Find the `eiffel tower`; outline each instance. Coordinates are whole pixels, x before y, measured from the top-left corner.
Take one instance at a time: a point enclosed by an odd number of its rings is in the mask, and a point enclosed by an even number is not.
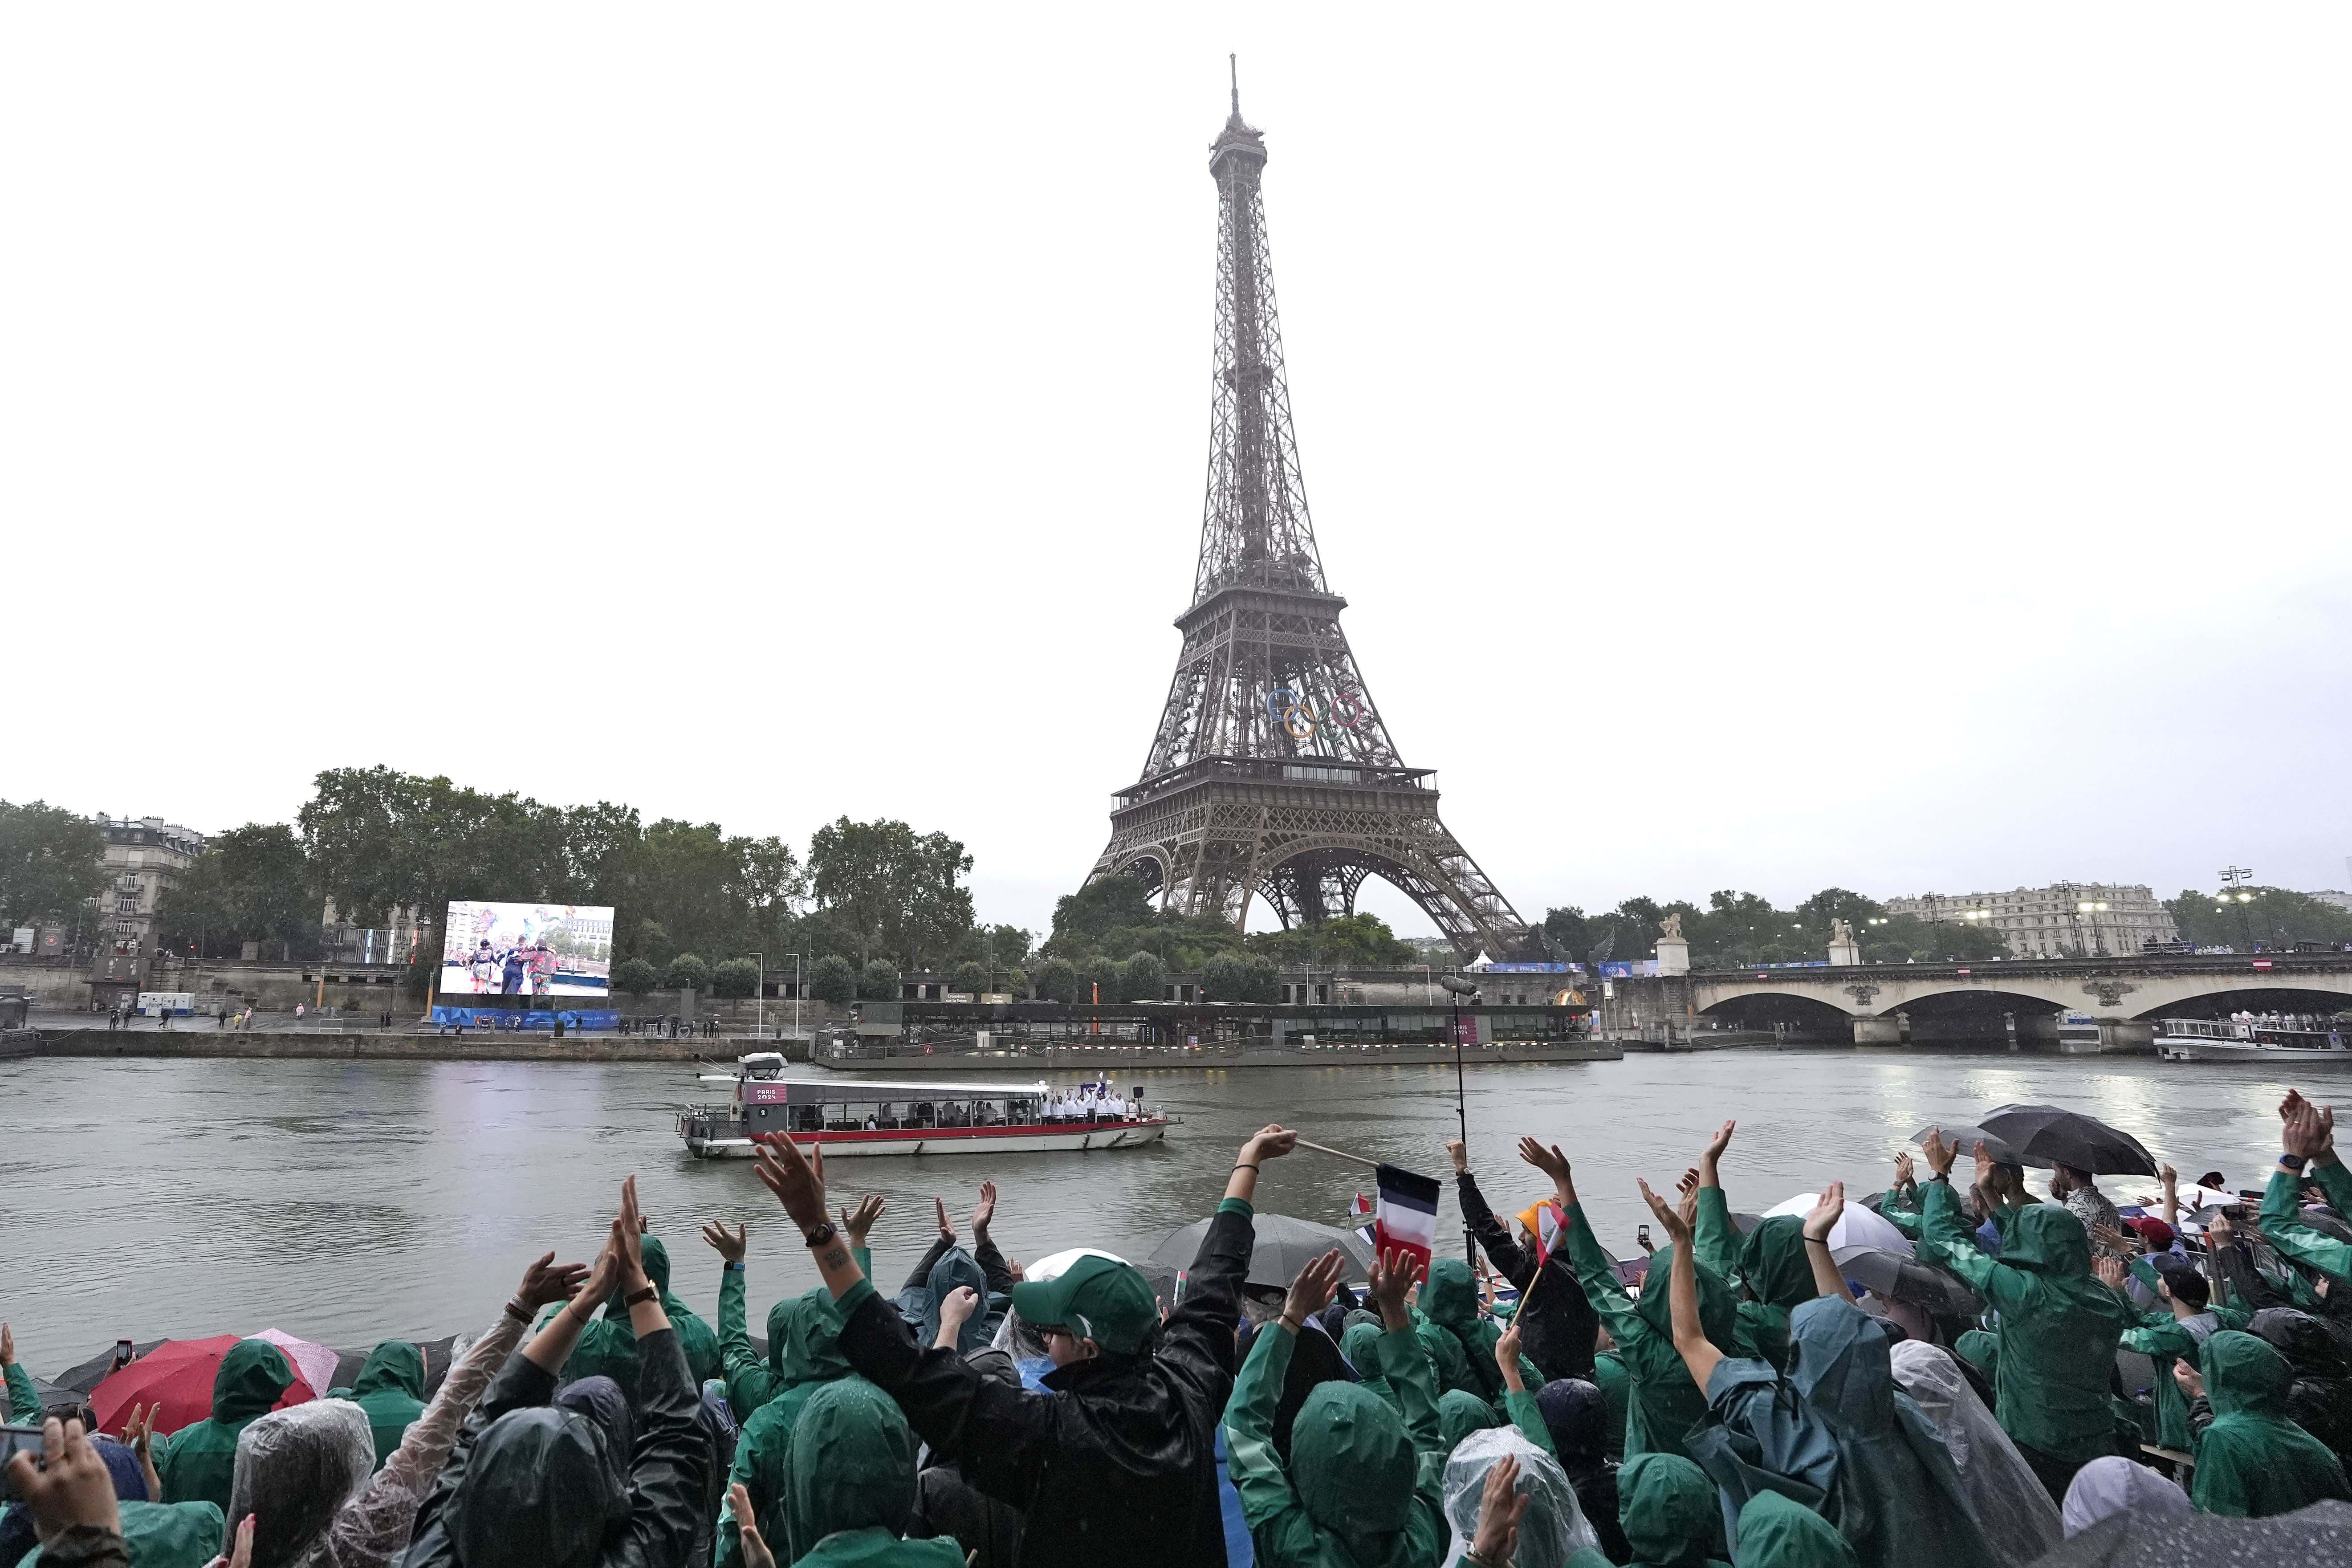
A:
[[[1462,958],[1541,956],[1540,942],[1439,818],[1432,770],[1404,766],[1338,623],[1346,601],[1328,587],[1310,521],[1293,429],[1260,189],[1266,153],[1262,134],[1241,119],[1235,81],[1231,115],[1211,150],[1209,170],[1219,190],[1220,230],[1211,451],[1200,552],[1192,605],[1176,621],[1183,646],[1141,778],[1115,797],[1111,839],[1087,880],[1127,873],[1143,879],[1165,909],[1244,924],[1253,897],[1264,897],[1286,927],[1350,913],[1364,879],[1376,875],[1403,890],[1437,925]]]

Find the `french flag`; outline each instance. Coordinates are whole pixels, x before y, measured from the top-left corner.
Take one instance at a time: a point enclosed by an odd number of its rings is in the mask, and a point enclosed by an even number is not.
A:
[[[1443,1186],[1437,1180],[1384,1163],[1376,1169],[1377,1198],[1374,1215],[1374,1248],[1381,1254],[1400,1249],[1414,1258],[1425,1276],[1436,1236],[1436,1215]]]

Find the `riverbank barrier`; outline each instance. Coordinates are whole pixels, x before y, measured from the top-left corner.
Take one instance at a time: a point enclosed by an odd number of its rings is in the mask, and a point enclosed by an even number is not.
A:
[[[1457,1055],[1452,1047],[1427,1044],[1339,1045],[1262,1049],[1142,1046],[1122,1043],[1093,1046],[1058,1044],[1019,1050],[898,1052],[888,1054],[818,1054],[818,1065],[851,1077],[868,1074],[1005,1073],[1140,1068],[1212,1069],[1454,1064]],[[1465,1067],[1502,1063],[1584,1062],[1622,1060],[1626,1047],[1612,1040],[1569,1042],[1511,1042],[1463,1047],[1459,1058]]]
[[[776,1047],[723,1038],[670,1038],[649,1035],[514,1035],[472,1030],[466,1034],[299,1031],[110,1030],[101,1028],[43,1033],[38,1055],[76,1058],[120,1058],[604,1062],[730,1062],[744,1050]]]

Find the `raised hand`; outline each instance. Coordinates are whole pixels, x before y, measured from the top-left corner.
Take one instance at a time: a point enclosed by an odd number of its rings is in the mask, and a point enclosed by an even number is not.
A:
[[[1507,1388],[1516,1391],[1524,1391],[1524,1381],[1518,1366],[1521,1342],[1520,1324],[1515,1319],[1506,1325],[1498,1337],[1494,1352],[1496,1363]]]
[[[2176,1188],[2178,1184],[2178,1173],[2173,1166],[2167,1163],[2160,1164],[2158,1174],[2159,1179],[2168,1191]]]
[[[1845,1201],[1843,1183],[1832,1182],[1821,1194],[1816,1205],[1803,1224],[1802,1234],[1807,1240],[1826,1241],[1843,1215]]]
[[[235,1531],[231,1549],[225,1561],[226,1568],[251,1568],[253,1542],[257,1523],[257,1516],[249,1512],[238,1524]]]
[[[939,1348],[951,1348],[957,1343],[962,1326],[979,1307],[980,1298],[972,1288],[964,1285],[952,1290],[939,1302],[940,1325],[935,1343]]]
[[[872,1228],[886,1209],[886,1202],[881,1196],[868,1194],[862,1196],[855,1210],[846,1209],[841,1210],[841,1227],[853,1247],[864,1247]]]
[[[976,1242],[985,1242],[996,1210],[998,1194],[993,1180],[983,1180],[981,1185],[979,1200],[971,1213],[970,1222]]]
[[[1736,1131],[1736,1120],[1727,1120],[1709,1142],[1703,1152],[1703,1160],[1710,1163],[1718,1162],[1728,1147]]]
[[[940,1240],[946,1247],[953,1247],[959,1242],[959,1234],[948,1214],[943,1200],[935,1196],[935,1205],[938,1230]]]
[[[1553,1182],[1556,1192],[1565,1208],[1576,1203],[1570,1162],[1557,1145],[1544,1145],[1532,1137],[1522,1137],[1517,1146],[1517,1152],[1522,1161],[1544,1172]]]
[[[1688,1168],[1677,1181],[1676,1187],[1678,1194],[1685,1197],[1688,1197],[1697,1190],[1700,1184],[1700,1172],[1696,1168]]]
[[[590,1274],[590,1266],[577,1263],[559,1264],[554,1263],[555,1254],[551,1249],[527,1267],[514,1299],[530,1312],[558,1300],[566,1300],[577,1291]]]
[[[1405,1299],[1423,1270],[1419,1258],[1402,1249],[1392,1249],[1377,1258],[1370,1273],[1368,1291],[1385,1327],[1391,1331],[1407,1327],[1410,1321]]]
[[[720,1255],[726,1264],[740,1265],[745,1260],[748,1246],[748,1227],[740,1223],[730,1235],[724,1222],[708,1222],[701,1228],[702,1239]]]
[[[776,1195],[784,1210],[803,1231],[814,1231],[826,1220],[825,1187],[820,1168],[813,1165],[788,1139],[781,1137],[759,1146],[754,1156],[755,1175]]]
[[[1460,1139],[1447,1139],[1444,1144],[1454,1171],[1457,1174],[1466,1173],[1468,1169],[1466,1147]]]
[[[761,1535],[751,1500],[744,1485],[738,1480],[730,1485],[730,1502],[731,1514],[739,1528],[740,1551],[744,1568],[777,1568],[775,1558]]]
[[[150,1500],[160,1500],[163,1494],[162,1483],[153,1460],[152,1447],[154,1425],[161,1409],[160,1401],[152,1405],[134,1405],[123,1430],[121,1440],[132,1449],[147,1485]]]
[[[1672,1241],[1679,1247],[1688,1247],[1691,1232],[1690,1223],[1647,1185],[1646,1182],[1637,1178],[1637,1186],[1643,1197]]]
[[[1336,1247],[1304,1266],[1290,1286],[1281,1314],[1284,1324],[1295,1332],[1312,1316],[1328,1305],[1340,1279],[1345,1259]]]
[[[1946,1142],[1939,1128],[1933,1128],[1923,1143],[1923,1153],[1932,1170],[1937,1175],[1948,1177],[1959,1152],[1955,1144]],[[1980,1157],[1984,1154],[1980,1143],[1979,1152]]]
[[[2231,1247],[2234,1243],[2235,1237],[2234,1228],[2225,1211],[2215,1215],[2207,1228],[2206,1239],[2209,1249]]]
[[[2118,1293],[2124,1292],[2126,1274],[2126,1267],[2120,1259],[2113,1257],[2100,1256],[2093,1258],[2093,1269],[2096,1279]]]
[[[1490,1468],[1485,1482],[1478,1521],[1469,1555],[1482,1564],[1507,1564],[1513,1562],[1520,1521],[1530,1500],[1530,1495],[1517,1495],[1518,1461],[1515,1456],[1506,1455]]]
[[[1912,1158],[1907,1152],[1897,1152],[1895,1162],[1895,1183],[1899,1187],[1916,1185],[1915,1167]]]
[[[1298,1140],[1297,1132],[1276,1124],[1268,1124],[1246,1142],[1235,1163],[1257,1163],[1280,1157],[1293,1151]]]
[[[2285,1153],[2308,1161],[2326,1154],[2332,1151],[2332,1109],[2319,1108],[2292,1090],[2284,1112],[2283,1141]]]
[[[642,1238],[646,1229],[644,1217],[638,1206],[634,1173],[623,1183],[619,1209],[613,1223],[614,1247],[621,1282],[626,1291],[634,1292],[647,1283],[642,1256]]]
[[[6,1477],[16,1498],[31,1510],[37,1537],[45,1541],[72,1527],[88,1526],[120,1531],[120,1519],[111,1476],[95,1446],[89,1442],[80,1421],[63,1422],[53,1416],[43,1422],[43,1463],[37,1468],[30,1453],[19,1451],[8,1463]]]
[[[13,1365],[16,1360],[16,1348],[11,1327],[5,1322],[0,1322],[0,1367]]]

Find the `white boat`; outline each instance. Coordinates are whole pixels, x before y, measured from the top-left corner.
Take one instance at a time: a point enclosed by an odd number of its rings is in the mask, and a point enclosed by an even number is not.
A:
[[[1128,1100],[1126,1113],[1048,1114],[1057,1092],[1049,1085],[849,1081],[834,1077],[803,1079],[783,1078],[782,1058],[770,1052],[740,1058],[736,1075],[704,1075],[703,1080],[733,1084],[730,1102],[688,1109],[677,1119],[678,1132],[688,1152],[699,1158],[750,1158],[760,1142],[787,1136],[801,1149],[823,1148],[828,1158],[877,1155],[1078,1152],[1138,1147],[1164,1138],[1169,1119]]]
[[[2250,1061],[2300,1065],[2317,1063],[2332,1065],[2352,1063],[2352,1052],[2336,1031],[2297,1028],[2226,1020],[2163,1019],[2154,1040],[2159,1058],[2176,1061]]]

